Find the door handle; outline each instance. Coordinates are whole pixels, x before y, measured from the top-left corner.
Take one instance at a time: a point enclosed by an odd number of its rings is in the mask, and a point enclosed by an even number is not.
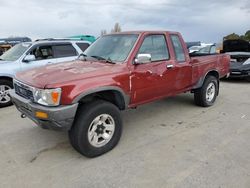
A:
[[[48,64],[52,64],[52,62],[48,62]]]
[[[175,66],[171,64],[170,64],[166,66],[168,70],[169,69],[171,69]]]

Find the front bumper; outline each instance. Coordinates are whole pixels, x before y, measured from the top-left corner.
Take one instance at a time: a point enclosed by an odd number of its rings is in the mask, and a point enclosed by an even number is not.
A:
[[[10,94],[13,103],[20,112],[35,122],[36,124],[45,129],[62,130],[69,130],[71,127],[73,123],[77,109],[78,105],[78,103],[71,105],[62,106],[56,107],[47,107],[36,104],[16,94],[14,90],[10,90]],[[48,114],[48,118],[45,119],[36,117],[36,112],[43,112],[47,114]]]

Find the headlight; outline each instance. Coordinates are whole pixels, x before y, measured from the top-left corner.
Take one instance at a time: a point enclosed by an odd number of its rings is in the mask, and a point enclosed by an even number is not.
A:
[[[58,89],[35,89],[34,92],[34,98],[35,102],[36,102],[42,105],[49,106],[58,106],[60,104],[61,92],[61,88],[56,88]]]

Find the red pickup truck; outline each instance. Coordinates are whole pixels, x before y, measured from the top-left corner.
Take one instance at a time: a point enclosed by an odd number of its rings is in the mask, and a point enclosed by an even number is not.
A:
[[[212,54],[203,56],[198,54],[194,57],[190,57],[185,44],[181,36],[178,32],[143,32],[125,32],[106,35],[101,37],[95,42],[75,61],[51,65],[35,69],[17,74],[14,83],[14,89],[10,93],[13,102],[22,114],[22,117],[28,117],[41,127],[45,128],[61,130],[67,130],[69,134],[69,138],[72,145],[78,152],[88,157],[95,157],[105,153],[115,147],[121,137],[122,129],[122,120],[120,111],[129,108],[134,108],[140,105],[167,97],[190,91],[194,94],[194,100],[197,105],[205,107],[213,105],[219,93],[219,79],[226,76],[229,72],[229,66],[230,56],[223,54],[222,55]]]

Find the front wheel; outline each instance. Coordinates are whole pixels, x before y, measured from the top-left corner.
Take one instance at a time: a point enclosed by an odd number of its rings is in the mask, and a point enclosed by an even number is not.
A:
[[[120,112],[116,106],[111,103],[101,100],[97,100],[90,103],[84,104],[79,107],[74,124],[72,128],[69,132],[69,137],[71,144],[78,152],[87,157],[96,157],[105,153],[109,151],[115,147],[119,141],[121,136],[122,130],[122,122]]]
[[[194,92],[194,100],[196,104],[196,105],[204,107],[208,107],[213,105],[216,99],[219,92],[219,82],[217,78],[213,76],[208,76],[205,80],[202,87],[198,89]]]
[[[0,79],[0,108],[6,107],[12,105],[11,96],[10,98],[9,92],[13,87],[12,81],[4,79]]]

